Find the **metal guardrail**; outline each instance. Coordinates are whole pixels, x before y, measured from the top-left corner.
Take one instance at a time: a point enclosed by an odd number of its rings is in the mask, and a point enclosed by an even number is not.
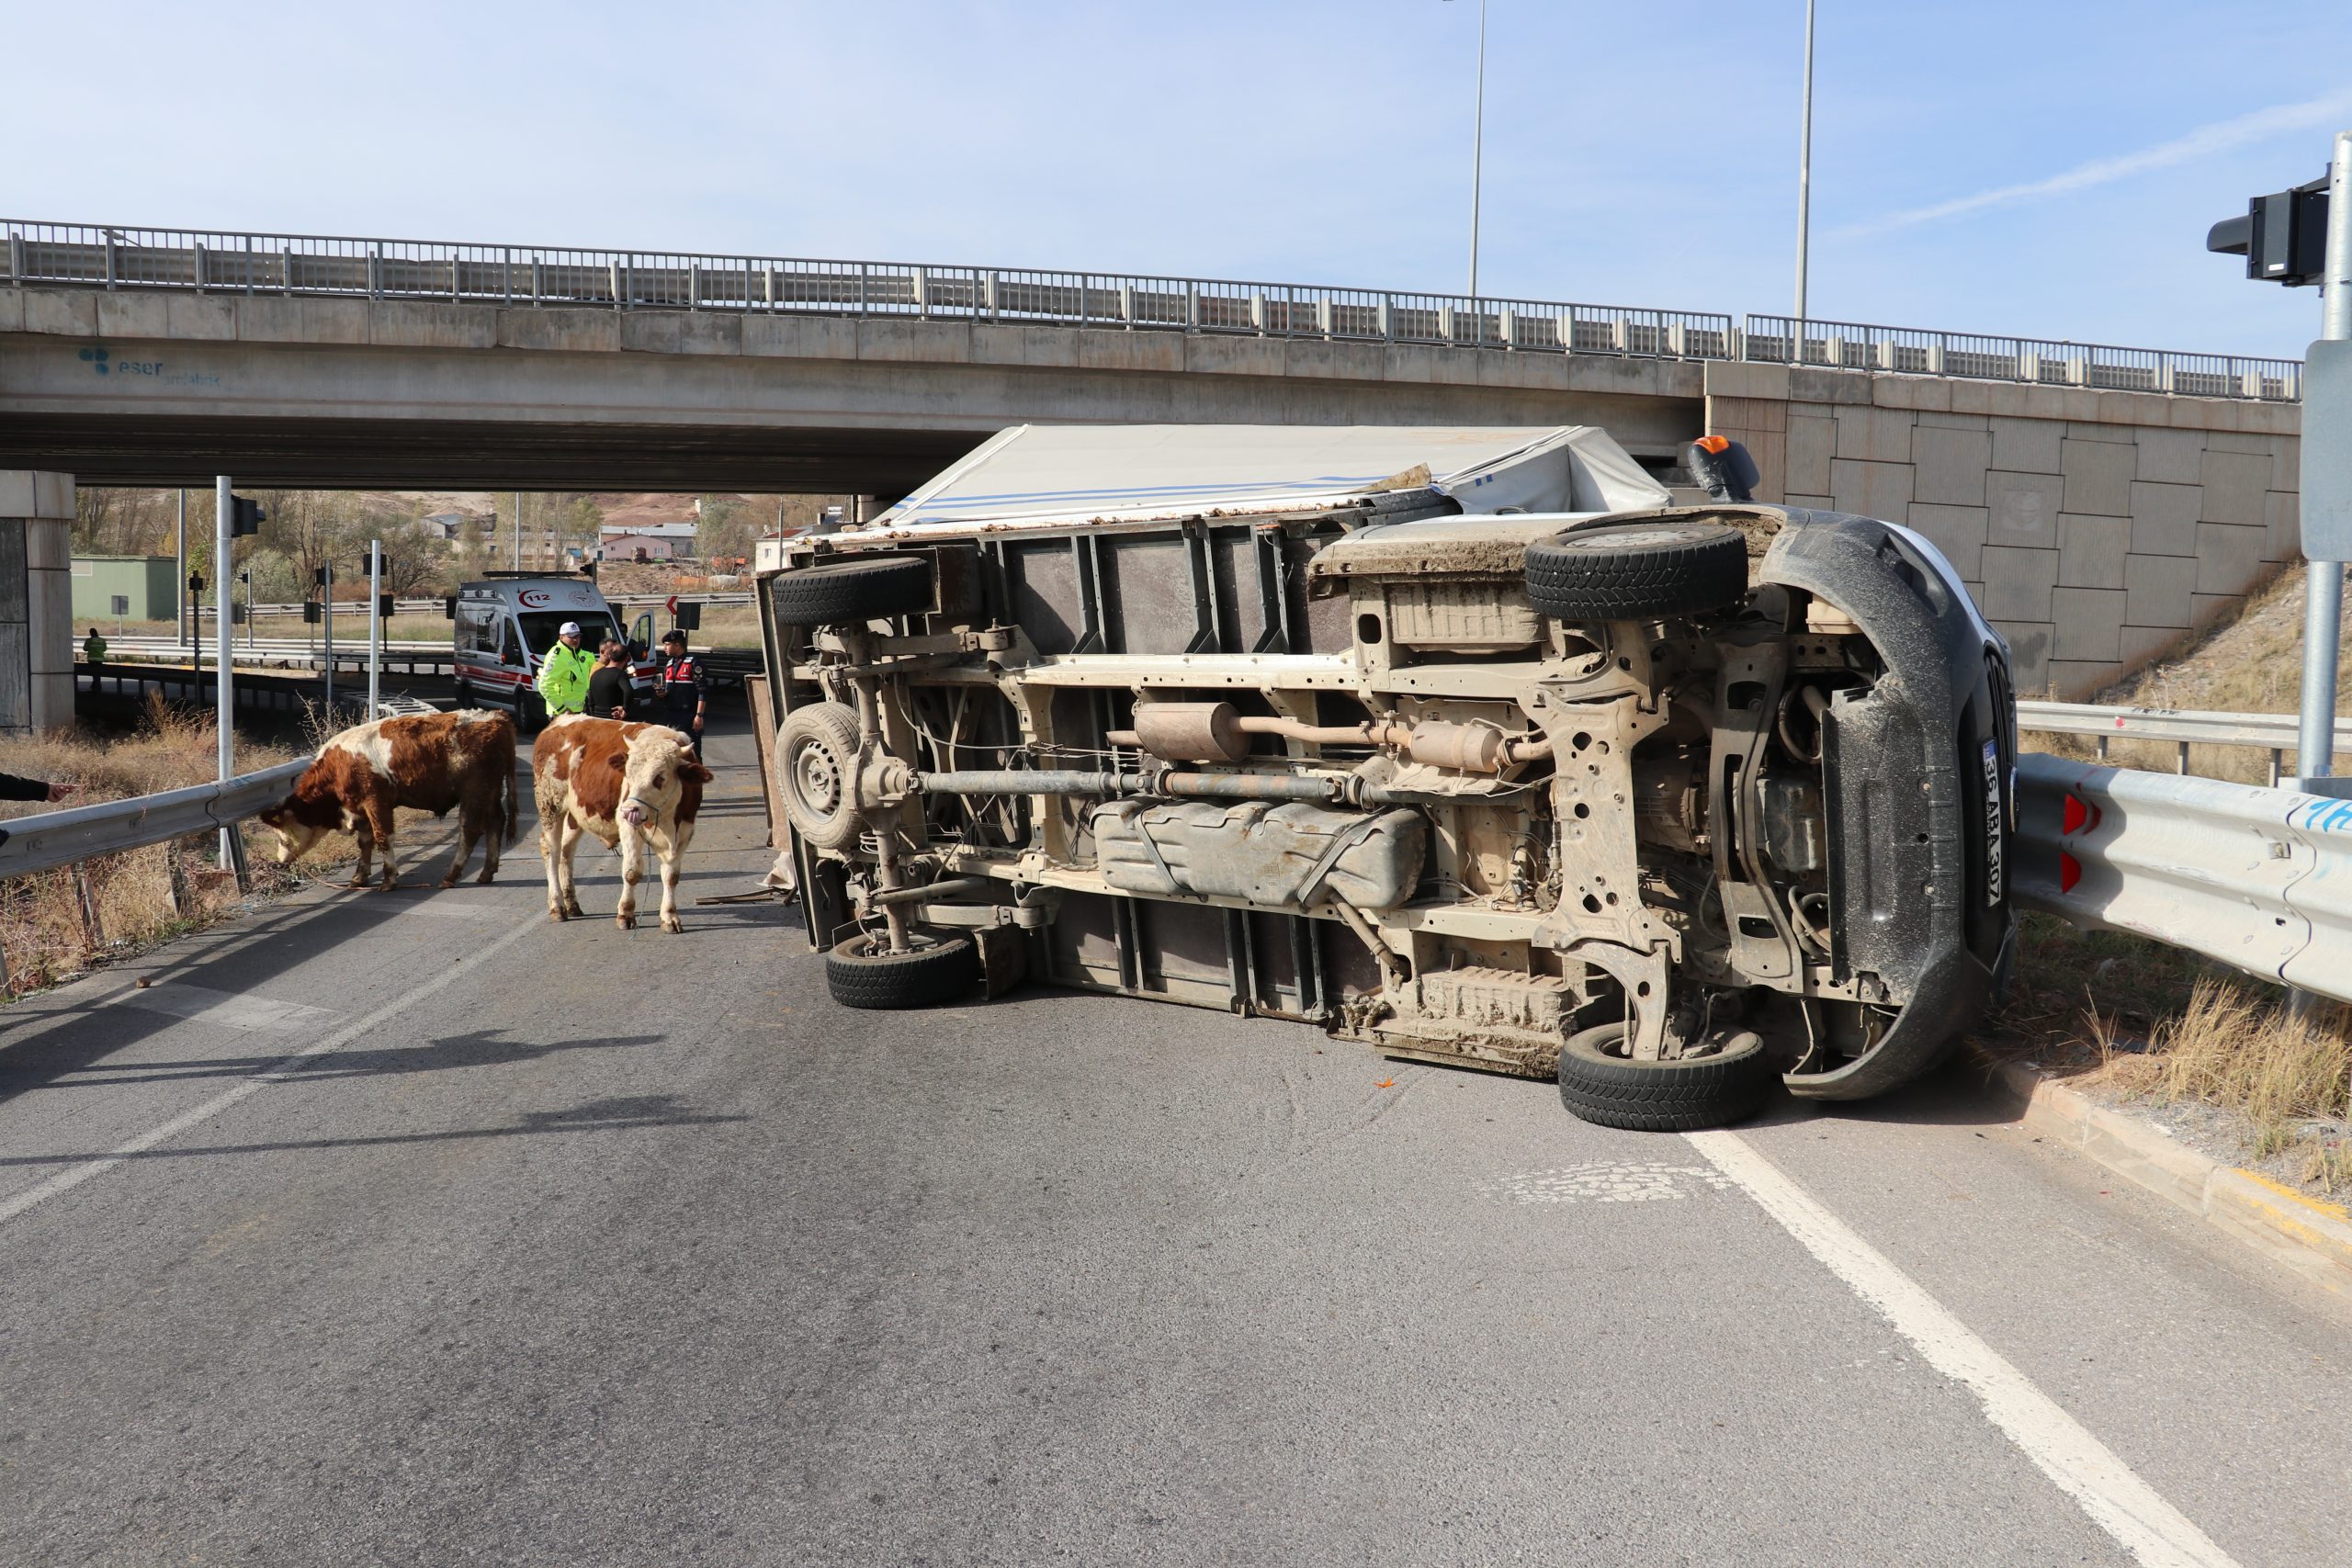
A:
[[[1792,317],[1749,314],[1746,319],[1743,357],[1757,362],[2104,389],[2270,401],[2300,401],[2302,367],[2297,360],[2202,354],[1804,319],[1801,324]]]
[[[2352,1002],[2352,803],[2289,791],[2130,770],[2028,752],[2018,758],[2018,849],[2015,887],[2019,903],[2082,925],[2130,931],[2195,952],[2246,973]]]
[[[1705,312],[1290,284],[1089,272],[143,228],[0,220],[6,239],[3,283],[255,295],[321,295],[616,310],[684,310],[981,321],[1348,340],[1688,360],[1747,360],[2267,400],[2300,398],[2300,363],[1820,321],[1780,317]]]
[[[2016,705],[2020,731],[2087,735],[2097,739],[2099,761],[2107,761],[2109,739],[2120,738],[2173,742],[2177,748],[2176,773],[2185,775],[2188,770],[2188,747],[2193,743],[2266,750],[2269,752],[2268,783],[2275,789],[2281,780],[2285,754],[2298,747],[2298,720],[2295,715],[2250,714],[2203,710],[2162,710],[2021,700]],[[2352,754],[2352,718],[2336,720],[2335,750]]]
[[[281,800],[310,763],[308,758],[228,780],[0,821],[0,879],[57,868],[97,855],[120,852],[223,828],[251,817]]]

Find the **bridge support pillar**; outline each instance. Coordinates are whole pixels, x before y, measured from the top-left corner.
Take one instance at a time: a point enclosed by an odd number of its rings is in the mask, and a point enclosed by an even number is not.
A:
[[[0,733],[21,734],[69,727],[74,716],[71,575],[71,531],[74,510],[74,482],[72,475],[45,471],[0,469]]]

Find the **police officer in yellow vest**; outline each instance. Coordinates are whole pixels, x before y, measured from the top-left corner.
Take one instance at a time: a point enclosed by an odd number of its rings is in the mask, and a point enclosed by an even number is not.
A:
[[[582,712],[595,659],[582,645],[582,626],[575,621],[565,621],[560,628],[559,640],[545,655],[536,684],[549,719]]]

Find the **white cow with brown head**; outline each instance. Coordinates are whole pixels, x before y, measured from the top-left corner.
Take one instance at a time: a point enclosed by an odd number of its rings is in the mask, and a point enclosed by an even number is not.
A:
[[[662,890],[660,923],[668,931],[684,931],[676,908],[675,890],[684,852],[692,840],[704,787],[714,775],[694,754],[690,737],[668,727],[577,716],[561,718],[543,731],[534,745],[534,771],[542,855],[547,864],[550,918],[558,922],[583,913],[574,888],[573,860],[581,836],[591,833],[621,853],[624,885],[616,922],[625,930],[636,925],[636,886],[643,878],[645,852],[650,848],[660,859]]]

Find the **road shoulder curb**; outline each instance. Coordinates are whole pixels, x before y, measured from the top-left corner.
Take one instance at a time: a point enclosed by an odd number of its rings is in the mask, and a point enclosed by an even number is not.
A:
[[[1994,1077],[2021,1107],[2020,1121],[2031,1131],[2074,1149],[2111,1172],[2233,1235],[2291,1270],[2335,1293],[2352,1299],[2352,1213],[2344,1206],[2312,1199],[2259,1174],[2224,1165],[2022,1063],[1996,1064]]]

